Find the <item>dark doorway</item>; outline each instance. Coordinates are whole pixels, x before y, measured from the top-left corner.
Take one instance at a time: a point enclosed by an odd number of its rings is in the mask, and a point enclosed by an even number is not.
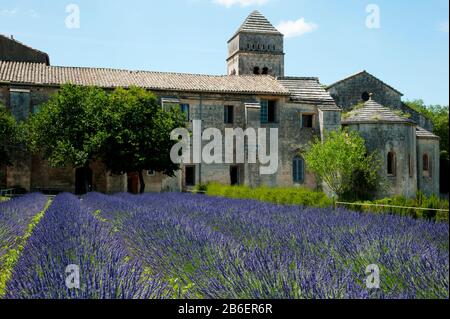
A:
[[[239,167],[237,166],[232,166],[230,169],[230,175],[231,185],[234,186],[238,185],[240,184],[240,180]]]
[[[138,194],[139,192],[139,184],[140,186],[139,180],[139,176],[138,172],[131,172],[133,173],[128,173],[127,178],[127,188],[128,192],[134,194]]]
[[[76,181],[75,182],[75,194],[78,195],[83,195],[91,191],[92,191],[93,178],[93,174],[92,169],[91,169],[87,167],[83,167],[81,168],[77,168],[75,174]]]
[[[185,184],[188,188],[189,187],[195,186],[196,182],[195,184],[196,179],[195,166],[186,166],[185,171]]]

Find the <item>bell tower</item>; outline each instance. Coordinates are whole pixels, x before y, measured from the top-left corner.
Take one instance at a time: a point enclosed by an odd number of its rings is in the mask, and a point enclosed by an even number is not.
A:
[[[267,74],[276,77],[280,77],[284,76],[284,36],[258,11],[253,11],[247,18],[239,29],[228,42],[227,75],[263,75]]]

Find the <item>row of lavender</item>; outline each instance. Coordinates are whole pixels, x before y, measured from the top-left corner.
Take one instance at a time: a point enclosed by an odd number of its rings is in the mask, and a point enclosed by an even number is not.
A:
[[[47,198],[40,194],[30,194],[25,196],[0,203],[0,269],[2,269],[2,265],[5,257],[10,250],[17,248],[21,237],[25,234],[32,220],[39,212],[43,210],[45,205],[47,202]]]
[[[448,298],[449,276],[449,224],[440,224],[387,215],[365,215],[343,210],[314,209],[273,205],[259,202],[214,198],[183,194],[171,194],[134,196],[127,194],[112,196],[90,194],[84,198],[83,205],[87,211],[96,211],[100,218],[104,218],[123,240],[130,258],[142,262],[148,274],[161,276],[162,280],[176,289],[175,297],[199,298]],[[369,289],[366,284],[366,268],[370,265],[376,265],[381,269],[380,279],[381,289]]]
[[[14,266],[18,259],[23,246],[30,235],[33,227],[39,220],[42,216],[42,212],[47,202],[47,198],[40,194],[31,194],[4,202],[0,202],[0,299],[4,296],[7,283],[11,276]]]
[[[166,287],[155,278],[151,278],[145,275],[143,267],[138,260],[130,260],[124,247],[121,237],[115,235],[111,227],[95,218],[93,214],[82,208],[79,199],[73,195],[63,194],[56,198],[29,239],[14,270],[12,277],[7,286],[6,298],[59,299],[74,298],[78,299],[155,298],[163,298],[168,296]],[[72,271],[78,272],[72,277]]]

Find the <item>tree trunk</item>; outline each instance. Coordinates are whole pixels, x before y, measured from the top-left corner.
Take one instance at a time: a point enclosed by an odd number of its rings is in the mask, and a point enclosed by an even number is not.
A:
[[[141,169],[139,172],[140,191],[140,194],[143,194],[145,191],[145,183],[144,179],[143,172]]]

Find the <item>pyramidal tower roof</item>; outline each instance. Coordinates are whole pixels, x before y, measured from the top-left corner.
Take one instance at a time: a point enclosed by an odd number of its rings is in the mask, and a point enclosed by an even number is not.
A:
[[[270,22],[267,18],[262,15],[259,11],[255,10],[249,15],[236,33],[233,37],[237,34],[242,32],[255,33],[271,34],[282,35]]]
[[[348,113],[344,120],[342,122],[343,124],[364,123],[377,123],[381,122],[386,123],[414,123],[414,122],[399,112],[383,106],[373,100],[371,95],[369,101],[365,102],[364,106]]]

